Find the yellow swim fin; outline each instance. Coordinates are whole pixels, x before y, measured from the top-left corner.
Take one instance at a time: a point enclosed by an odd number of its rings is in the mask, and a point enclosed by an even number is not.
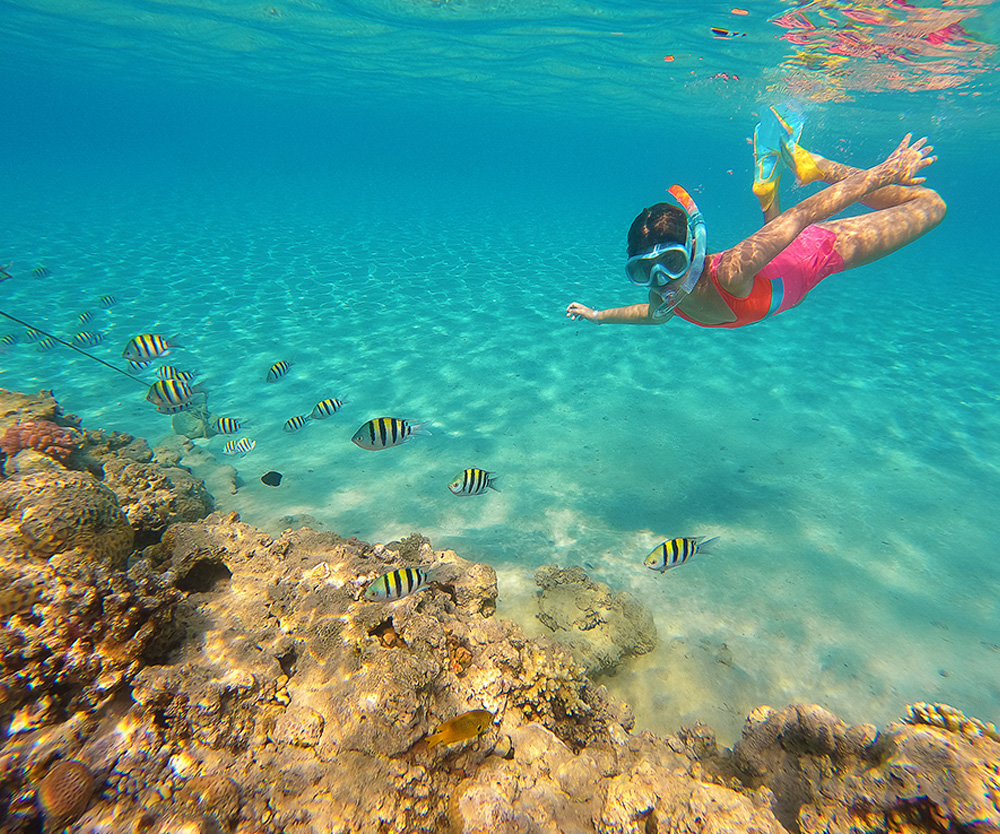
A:
[[[781,177],[783,161],[780,152],[780,134],[772,121],[764,119],[755,127],[753,140],[754,154],[754,179],[752,187],[753,192],[760,202],[761,210],[765,212],[770,208],[776,196]]]
[[[782,160],[789,169],[795,173],[797,181],[800,185],[823,179],[822,175],[812,155],[802,147],[799,143],[804,123],[804,115],[790,107],[786,107],[788,114],[783,117],[773,105],[770,110],[781,129],[781,133],[778,144]]]

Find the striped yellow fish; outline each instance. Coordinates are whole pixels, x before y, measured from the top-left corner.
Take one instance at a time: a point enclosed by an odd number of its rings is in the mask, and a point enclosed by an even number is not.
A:
[[[122,354],[125,359],[140,361],[147,361],[160,356],[169,354],[171,348],[180,347],[174,338],[167,338],[157,334],[141,334],[132,338],[126,346]]]
[[[161,413],[173,413],[190,407],[196,390],[183,380],[169,379],[167,380],[158,380],[149,387],[146,398],[150,402],[154,404]]]
[[[312,419],[323,419],[334,414],[342,408],[344,401],[334,398],[328,398],[316,404],[310,415]]]
[[[482,495],[488,489],[499,491],[494,485],[496,478],[495,473],[476,468],[467,468],[447,487],[454,494],[460,496]]]
[[[352,442],[364,449],[371,450],[381,450],[408,442],[415,435],[430,436],[431,432],[425,428],[423,423],[415,422],[403,419],[387,417],[381,417],[369,421],[359,428],[352,438]]]
[[[118,304],[118,300],[112,295],[102,295],[99,299],[99,304],[101,308],[106,310]]]
[[[369,584],[364,593],[365,598],[370,601],[383,600],[397,600],[428,587],[432,580],[430,571],[415,567],[406,567],[391,571],[381,576]]]
[[[87,324],[94,319],[94,313],[90,311],[85,311],[80,313],[78,317],[79,323],[83,325]]]
[[[39,352],[47,352],[55,347],[56,343],[52,338],[44,337],[39,339],[35,342],[36,348]]]
[[[223,417],[217,417],[215,423],[215,430],[220,434],[234,434],[243,426],[245,422],[235,418]]]
[[[96,333],[87,331],[83,331],[76,334],[73,338],[74,344],[84,347],[92,347],[98,345],[103,341],[103,337],[100,333]]]
[[[157,375],[161,380],[172,379],[176,379],[187,382],[191,381],[196,377],[196,372],[186,371],[182,371],[170,365],[164,365],[157,369]]]
[[[667,541],[656,547],[646,558],[644,563],[646,567],[662,573],[671,568],[679,566],[698,554],[712,552],[708,549],[713,543],[718,541],[718,537],[707,539],[703,537],[679,537]]]
[[[223,448],[223,453],[229,455],[239,455],[244,456],[250,452],[255,448],[256,442],[249,438],[244,437],[239,440],[231,440],[226,443]]]
[[[298,415],[288,419],[284,424],[283,429],[286,432],[296,432],[302,429],[306,423],[310,418],[305,415]]]
[[[293,362],[281,360],[274,363],[269,369],[266,378],[266,382],[272,383],[277,381],[286,375]]]
[[[32,273],[35,278],[45,278],[49,276],[51,272],[47,267],[43,266],[39,266],[32,270]]]

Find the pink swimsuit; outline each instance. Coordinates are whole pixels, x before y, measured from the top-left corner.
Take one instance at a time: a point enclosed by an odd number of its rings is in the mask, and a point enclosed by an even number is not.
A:
[[[710,277],[718,292],[736,317],[736,321],[714,324],[706,324],[692,319],[678,308],[674,311],[682,318],[704,327],[736,328],[757,322],[798,305],[812,289],[826,277],[842,270],[844,265],[842,258],[835,248],[836,234],[818,225],[810,225],[803,230],[790,245],[783,250],[756,275],[750,294],[742,298],[734,296],[720,286],[717,276],[717,268],[721,253],[710,256],[709,269]]]

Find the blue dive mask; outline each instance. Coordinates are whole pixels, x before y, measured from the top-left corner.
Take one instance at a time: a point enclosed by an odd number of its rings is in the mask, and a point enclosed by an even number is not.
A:
[[[633,284],[652,288],[664,300],[653,313],[653,318],[662,318],[668,315],[694,287],[701,275],[706,257],[706,227],[703,216],[691,197],[680,185],[673,185],[668,191],[681,204],[688,216],[688,228],[685,243],[661,243],[646,252],[633,256],[626,262],[626,275]]]

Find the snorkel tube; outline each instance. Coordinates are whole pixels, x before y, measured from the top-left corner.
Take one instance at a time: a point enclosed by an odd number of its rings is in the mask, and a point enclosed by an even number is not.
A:
[[[683,208],[688,216],[688,234],[694,238],[694,249],[688,271],[681,277],[668,281],[654,290],[663,298],[662,302],[653,313],[653,319],[664,318],[691,292],[701,275],[706,257],[706,225],[702,214],[688,192],[682,186],[674,184],[667,190]]]

